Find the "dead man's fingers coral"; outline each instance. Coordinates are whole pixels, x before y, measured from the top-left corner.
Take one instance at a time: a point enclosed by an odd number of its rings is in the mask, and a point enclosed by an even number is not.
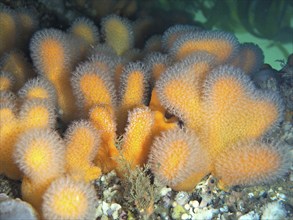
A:
[[[134,63],[130,63],[125,67],[121,76],[120,86],[119,93],[119,103],[117,115],[118,133],[121,134],[123,133],[127,120],[127,116],[128,112],[137,107],[143,106],[148,104],[148,99],[150,91],[149,87],[150,79],[150,74],[143,62],[136,62]]]
[[[22,131],[21,127],[19,125],[19,121],[16,114],[16,106],[13,98],[10,98],[7,93],[7,100],[0,103],[0,149],[1,153],[0,158],[0,174],[4,173],[8,177],[12,179],[21,179],[22,175],[13,158],[13,154],[17,140],[19,136]],[[2,94],[1,97],[5,98]]]
[[[250,74],[259,70],[263,66],[264,62],[264,57],[263,52],[259,46],[255,44],[251,43],[242,43],[244,44],[240,44],[239,51],[233,58],[230,62],[231,64],[232,65],[241,68],[245,73]]]
[[[262,142],[255,140],[246,140],[237,143],[220,153],[215,160],[215,170],[214,174],[219,180],[219,186],[224,189],[237,185],[252,185],[271,182],[283,176],[288,170],[290,166],[290,158],[287,147],[279,143],[271,144]]]
[[[0,65],[0,69],[7,72],[12,73],[15,78],[15,83],[13,88],[15,92],[16,91],[23,86],[26,80],[34,74],[31,64],[30,64],[25,56],[22,52],[15,50],[13,50],[8,53],[7,53],[1,58]]]
[[[70,42],[68,35],[61,31],[56,29],[44,29],[35,33],[32,38],[30,44],[31,55],[34,65],[37,69],[39,74],[45,75],[47,78],[54,86],[58,95],[58,104],[60,108],[59,112],[64,120],[68,122],[70,120],[74,119],[76,110],[75,101],[70,83],[70,76],[74,59],[71,47],[70,46]]]
[[[69,32],[82,39],[83,39],[88,46],[93,45],[95,45],[99,40],[99,31],[97,27],[94,23],[94,22],[87,18],[83,17],[79,17],[74,21],[69,30]]]
[[[94,188],[89,184],[84,183],[86,182],[78,182],[68,177],[62,177],[53,182],[48,189],[44,195],[44,201],[42,205],[43,217],[47,220],[72,219],[77,220],[81,219],[92,220],[95,218],[96,193]]]
[[[4,71],[1,71],[0,74],[0,92],[3,91],[13,91],[15,86],[16,79],[12,73]]]
[[[170,52],[170,50],[174,45],[177,39],[186,34],[191,33],[195,33],[201,30],[199,29],[201,28],[191,25],[184,25],[180,24],[178,25],[174,25],[168,28],[163,34],[162,38],[162,42],[164,50]]]
[[[114,77],[115,71],[115,67],[117,63],[118,59],[118,55],[117,57],[114,53],[114,55],[98,54],[94,54],[87,60],[89,60],[89,64],[93,65],[93,66],[98,68],[108,74],[112,77]]]
[[[0,8],[0,30],[1,28],[0,35],[0,43],[1,41],[0,48],[0,57],[6,52],[14,47],[16,42],[17,34],[18,23],[17,22],[17,17],[15,11],[5,7],[6,8]]]
[[[202,51],[207,52],[215,56],[218,64],[220,63],[224,63],[231,59],[236,53],[238,49],[239,45],[237,38],[233,34],[221,31],[208,31],[200,31],[188,33],[178,38],[171,49],[171,54],[175,60],[180,60],[195,52]]]
[[[64,159],[65,147],[61,138],[58,133],[49,129],[36,129],[31,129],[20,136],[16,144],[16,147],[14,153],[14,159],[20,170],[25,174],[22,183],[22,198],[30,203],[39,211],[41,206],[43,194],[52,181],[64,174]]]
[[[162,73],[164,73],[167,68],[171,65],[171,60],[169,56],[168,55],[156,52],[149,54],[145,59],[145,61],[151,73],[151,75],[154,81],[157,81]]]
[[[121,148],[123,158],[129,163],[131,169],[135,169],[135,166],[140,166],[146,163],[150,149],[153,139],[152,131],[154,119],[153,113],[151,111],[148,107],[142,107],[140,108],[136,108],[129,113],[128,120],[128,124],[125,133],[123,136],[122,150]],[[123,174],[121,169],[118,167],[117,171],[119,174]]]
[[[96,179],[100,176],[101,172],[100,168],[93,165],[93,161],[97,153],[100,142],[100,135],[98,132],[90,122],[85,120],[72,122],[68,128],[65,134],[65,140],[66,150],[65,155],[66,167],[66,171],[70,176],[76,180],[80,180],[88,182],[92,180]]]
[[[99,42],[99,31],[97,27],[94,23],[94,22],[89,19],[85,17],[80,17],[76,19],[75,19],[68,31],[71,34],[75,37],[78,42],[76,42],[73,46],[77,48],[77,53],[79,53],[79,58],[83,59],[88,55],[90,48]]]
[[[7,103],[12,104],[14,109],[13,111],[16,115],[18,108],[18,103],[17,96],[12,92],[8,90],[9,91],[0,91],[0,104]],[[1,119],[1,114],[0,117]],[[5,118],[4,116],[3,118]]]
[[[110,15],[102,19],[102,32],[106,43],[114,49],[117,55],[121,55],[133,47],[134,42],[133,29],[131,24],[129,20],[125,18],[120,17],[116,15]]]
[[[200,51],[201,52],[195,52],[191,54],[177,63],[176,64],[178,69],[184,69],[188,68],[189,70],[188,69],[189,74],[193,74],[201,89],[205,80],[208,75],[216,65],[217,61],[215,56],[209,53]]]
[[[195,74],[192,73],[193,69],[188,65],[182,65],[181,63],[177,63],[166,70],[164,74],[163,73],[157,82],[154,89],[157,93],[159,100],[164,107],[172,114],[180,118],[184,122],[186,126],[193,129],[197,131],[201,128],[202,120],[202,114],[201,110],[202,106],[201,99],[201,90],[199,82],[196,78]]]
[[[91,108],[89,114],[89,119],[93,125],[100,134],[101,143],[95,158],[94,162],[97,166],[101,168],[103,173],[107,173],[114,169],[117,165],[116,160],[119,154],[118,150],[115,145],[116,135],[116,128],[115,115],[114,111],[112,107],[107,105],[96,105]]]
[[[22,134],[16,144],[16,148],[14,154],[14,158],[17,164],[21,170],[31,181],[36,182],[41,182],[47,179],[55,178],[63,174],[64,170],[64,161],[65,149],[64,144],[61,138],[58,133],[49,129],[45,128],[46,129],[32,129]]]
[[[74,89],[74,93],[76,96],[78,101],[78,105],[82,114],[87,116],[89,109],[95,105],[105,105],[116,106],[116,100],[115,89],[114,85],[113,76],[107,72],[100,68],[93,66],[91,63],[87,62],[82,64],[76,68],[72,75],[71,82]]]
[[[152,35],[145,43],[144,48],[143,50],[145,54],[156,52],[163,52],[162,40],[162,36],[160,35]]]
[[[56,121],[56,117],[54,105],[46,100],[38,99],[28,99],[30,100],[25,100],[25,101],[21,107],[19,114],[19,118],[23,129],[26,130],[32,128],[54,128],[55,126]]]
[[[191,131],[187,131],[177,128],[164,132],[154,140],[149,157],[149,161],[152,171],[161,183],[170,186],[172,189],[180,191],[191,191],[202,178],[210,172],[210,162],[208,155],[208,153],[201,144],[198,137]]]
[[[18,91],[18,95],[22,100],[41,99],[45,100],[52,104],[52,106],[56,106],[57,104],[57,97],[56,92],[54,87],[45,77],[39,76],[38,76],[27,81],[22,88]]]
[[[39,22],[36,10],[32,8],[17,8],[16,11],[18,17],[18,21],[20,25],[21,36],[19,38],[18,46],[21,48],[25,48],[31,36],[36,30],[38,28]]]
[[[208,77],[204,85],[203,97],[204,101],[204,129],[203,133],[208,143],[207,147],[213,157],[215,157],[218,153],[229,145],[241,140],[260,137],[281,121],[283,114],[283,106],[279,96],[277,94],[267,91],[257,90],[249,77],[242,70],[229,66],[220,66],[214,70]]]

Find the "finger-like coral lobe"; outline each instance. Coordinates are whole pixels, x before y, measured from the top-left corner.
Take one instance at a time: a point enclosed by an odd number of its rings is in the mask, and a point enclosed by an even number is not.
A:
[[[21,135],[17,142],[15,151],[14,152],[14,158],[18,166],[24,175],[21,188],[22,190],[22,198],[30,203],[39,211],[41,210],[42,197],[45,191],[53,180],[64,174],[64,156],[65,148],[63,142],[58,133],[49,129],[31,129]]]
[[[287,171],[290,166],[289,156],[286,152],[286,147],[282,146],[279,144],[273,144],[263,143],[259,141],[252,140],[248,141],[247,140],[238,143],[230,147],[218,155],[215,164],[215,175],[219,180],[219,186],[224,189],[236,185],[252,185],[271,182],[283,176]]]
[[[56,105],[56,100],[57,98],[54,86],[44,77],[39,76],[32,79],[28,80],[25,84],[18,92],[19,97],[25,100],[37,99],[41,99],[45,100],[53,105],[53,106]]]
[[[67,35],[60,30],[52,29],[45,29],[35,33],[32,38],[30,45],[31,55],[33,62],[40,74],[44,74],[47,78],[54,86],[58,95],[58,104],[61,109],[62,118],[66,121],[72,120],[75,116],[75,98],[73,95],[70,83],[70,73],[72,62],[72,56]]]
[[[66,150],[65,156],[66,164],[66,171],[72,178],[76,180],[89,181],[93,180],[99,177],[101,173],[100,168],[94,166],[92,162],[95,157],[97,153],[100,142],[100,137],[98,132],[90,122],[85,120],[80,120],[82,121],[77,121],[71,124],[65,134]]]
[[[152,135],[153,118],[153,114],[147,106],[142,108],[137,108],[133,110],[129,113],[128,120],[128,125],[125,132],[123,139],[122,150],[122,154],[125,160],[130,163],[131,169],[138,165],[143,165],[147,160],[153,138]]]
[[[92,21],[84,17],[80,17],[75,20],[71,26],[69,32],[74,34],[74,35],[79,37],[85,41],[87,45],[93,45],[97,43],[99,39],[99,34],[98,29]]]
[[[162,52],[163,51],[162,44],[162,36],[160,35],[154,35],[152,36],[145,42],[144,51],[146,53],[158,52]]]
[[[13,100],[9,100],[10,98],[7,93],[7,100],[0,103],[0,149],[1,153],[0,160],[0,174],[4,173],[7,176],[12,179],[20,179],[22,175],[13,158],[13,153],[15,148],[15,144],[21,132],[21,128],[19,126],[19,122],[16,116],[15,105]]]
[[[121,76],[119,106],[119,116],[117,116],[118,122],[118,133],[123,133],[124,128],[126,124],[128,111],[132,110],[136,107],[139,107],[147,104],[148,99],[149,95],[149,84],[150,76],[144,64],[140,62],[135,63],[129,63],[125,68]]]
[[[155,81],[159,79],[160,75],[171,65],[171,60],[169,56],[164,54],[159,53],[155,52],[157,53],[152,53],[146,58],[146,62],[151,73],[152,77]]]
[[[162,37],[162,41],[163,47],[166,51],[169,51],[174,45],[177,39],[184,35],[188,33],[194,33],[200,30],[199,29],[199,28],[195,26],[189,25],[185,25],[179,24],[181,25],[174,25],[168,28],[164,33]]]
[[[248,74],[250,74],[260,69],[264,63],[264,56],[262,51],[260,47],[255,44],[251,43],[242,43],[244,44],[240,44],[239,51],[231,61],[232,65],[233,65],[240,68],[245,72]]]
[[[111,106],[101,105],[97,105],[90,109],[89,118],[93,125],[100,134],[101,139],[101,143],[95,158],[94,162],[97,166],[101,168],[103,173],[107,173],[114,169],[117,165],[116,163],[116,159],[119,153],[115,145],[116,135],[116,127],[114,110]]]
[[[83,182],[78,182],[74,181],[68,177],[64,177],[56,180],[51,185],[46,192],[44,196],[44,202],[42,206],[43,215],[46,220],[71,219],[86,219],[90,220],[95,218],[95,210],[96,194],[94,188],[87,184]]]
[[[9,72],[10,73],[14,76],[16,80],[15,81],[14,89],[17,90],[21,87],[22,87],[25,82],[32,74],[32,69],[31,65],[27,60],[23,53],[20,52],[15,50],[13,50],[8,53],[5,54],[2,58],[0,64],[2,72],[3,71]]]
[[[15,151],[14,156],[16,162],[21,170],[31,181],[36,182],[42,182],[48,179],[55,178],[61,175],[64,171],[64,154],[65,150],[63,142],[59,135],[55,132],[48,129],[33,129],[26,132],[22,135],[17,142]]]
[[[15,78],[10,72],[2,71],[0,73],[0,92],[3,91],[9,91],[7,90],[13,91],[13,88],[15,84],[16,79]]]
[[[81,110],[87,115],[91,107],[98,104],[103,105],[107,105],[114,106],[116,105],[115,94],[115,89],[113,79],[111,75],[101,69],[102,68],[95,67],[90,63],[86,63],[79,66],[75,71],[71,79],[72,87],[74,88],[74,92],[78,99],[78,104]],[[95,88],[99,88],[98,90]]]
[[[33,60],[35,67],[38,69],[39,73],[46,75],[50,79],[55,79],[61,77],[63,73],[67,71],[69,67],[70,63],[70,49],[68,44],[66,35],[62,31],[55,29],[43,29],[43,30],[36,32],[33,36],[30,44],[31,56]]]
[[[111,55],[101,54],[98,53],[93,55],[89,58],[89,65],[93,65],[93,66],[98,68],[103,71],[109,75],[113,77],[114,75],[114,70],[117,62],[117,57],[114,53],[114,55]],[[86,65],[85,63],[84,65]]]
[[[38,22],[37,13],[34,9],[30,8],[18,8],[16,12],[19,19],[18,20],[19,24],[20,23],[19,27],[20,26],[21,35],[19,38],[19,42],[17,42],[20,47],[23,48],[30,38],[33,32],[37,29],[38,25]]]
[[[175,42],[171,52],[173,56],[177,61],[184,58],[192,53],[200,51],[204,51],[216,56],[218,63],[222,63],[227,61],[234,55],[238,48],[239,44],[237,38],[232,34],[220,31],[197,31],[199,32],[194,32],[186,34],[181,37]]]
[[[172,114],[180,118],[186,125],[188,127],[198,131],[202,122],[201,103],[200,97],[201,93],[198,80],[196,80],[195,74],[191,74],[192,70],[189,66],[185,66],[179,63],[169,68],[160,78],[156,83],[155,89],[158,93],[158,97],[163,106]]]
[[[149,160],[151,167],[151,169],[154,174],[162,183],[167,185],[176,190],[181,190],[188,191],[192,190],[203,177],[209,173],[209,160],[208,155],[204,148],[201,145],[198,138],[190,131],[184,131],[180,128],[163,132],[161,136],[155,139],[150,153]]]
[[[191,54],[184,59],[180,62],[175,65],[179,66],[177,68],[187,69],[189,73],[190,74],[194,74],[195,78],[198,83],[201,89],[206,78],[208,75],[216,65],[217,61],[215,56],[205,52],[196,52]]]
[[[22,106],[19,115],[20,120],[23,126],[23,129],[36,128],[53,128],[55,124],[56,120],[56,117],[52,103],[48,102],[47,100],[37,99],[33,99],[29,100],[26,100]]]
[[[128,50],[131,49],[134,43],[134,40],[132,27],[129,20],[125,18],[122,18],[116,15],[110,15],[108,16],[102,20],[102,32],[104,36],[105,40],[105,42],[109,45],[116,51],[117,55],[121,55]]]
[[[1,28],[0,35],[0,43],[1,41],[0,50],[0,58],[3,54],[3,53],[7,51],[13,47],[16,40],[17,30],[17,20],[15,12],[7,8],[1,8],[0,11],[0,30]]]
[[[247,75],[239,69],[229,66],[221,66],[213,70],[205,83],[204,95],[205,131],[210,142],[208,148],[212,156],[215,156],[224,148],[228,145],[247,138],[256,138],[260,137],[277,123],[279,122],[282,117],[283,108],[279,97],[275,94],[267,92],[265,93],[256,89]]]

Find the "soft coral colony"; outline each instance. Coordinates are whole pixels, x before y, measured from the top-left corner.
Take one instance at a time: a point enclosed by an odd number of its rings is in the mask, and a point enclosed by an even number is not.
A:
[[[282,102],[278,94],[257,89],[249,77],[251,73],[260,69],[264,60],[261,49],[257,45],[250,43],[240,44],[233,34],[220,31],[211,31],[188,25],[176,25],[167,29],[162,36],[152,38],[141,51],[134,48],[134,33],[131,21],[116,15],[109,15],[101,20],[101,35],[95,23],[86,18],[78,18],[67,31],[52,28],[37,30],[36,19],[27,11],[16,11],[3,7],[0,11],[1,70],[0,81],[1,98],[0,103],[0,172],[10,178],[22,180],[22,198],[32,204],[43,219],[93,219],[95,214],[95,192],[91,183],[102,174],[115,170],[119,177],[124,178],[125,174],[119,162],[122,158],[129,163],[131,169],[149,163],[151,171],[160,182],[178,191],[192,191],[199,181],[211,173],[217,178],[219,187],[226,190],[235,185],[251,185],[265,183],[275,180],[286,173],[290,164],[287,149],[283,144],[276,141],[265,141],[265,137],[282,121],[283,111]],[[20,50],[29,44],[33,68]],[[118,137],[123,137],[119,150],[115,144]],[[26,16],[27,25],[20,22],[19,16]]]

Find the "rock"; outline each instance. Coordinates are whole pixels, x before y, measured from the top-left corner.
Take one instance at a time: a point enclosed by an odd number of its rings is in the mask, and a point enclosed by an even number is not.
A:
[[[36,211],[33,208],[30,204],[23,201],[19,199],[14,199],[10,198],[4,194],[0,194],[0,219],[11,220],[23,219],[30,220],[36,220],[38,219]]]
[[[262,219],[272,219],[276,220],[283,219],[286,217],[286,211],[282,204],[278,202],[271,202],[273,203],[269,203],[264,207],[263,212]]]
[[[194,208],[198,208],[199,206],[199,202],[197,200],[193,200],[189,202],[190,206]]]
[[[184,207],[187,211],[190,209],[190,205],[189,204],[185,204]]]
[[[180,205],[178,205],[174,207],[171,214],[172,219],[181,219],[181,217],[185,212],[186,214],[186,210]]]
[[[166,196],[168,193],[168,192],[172,191],[171,188],[167,187],[163,187],[160,191],[160,195],[162,196]]]
[[[118,219],[119,217],[119,213],[118,213],[121,208],[122,208],[121,205],[120,205],[116,203],[112,203],[110,207],[112,211],[112,215],[113,219]]]
[[[228,212],[228,208],[229,207],[225,206],[220,208],[220,212],[223,213]]]
[[[216,215],[219,213],[219,210],[215,209],[199,209],[192,215],[192,219],[201,219],[210,220]]]
[[[102,211],[104,215],[107,215],[108,213],[109,208],[110,210],[110,205],[107,203],[103,201],[102,204]]]
[[[240,220],[259,220],[260,218],[258,214],[256,212],[252,211],[244,215],[243,215],[238,219]]]
[[[293,172],[291,172],[290,175],[290,181],[293,182]]]
[[[178,192],[175,198],[175,200],[178,204],[183,206],[184,205],[188,203],[189,199],[189,194],[186,192],[180,191],[182,192]]]
[[[100,205],[96,208],[96,217],[101,217],[103,215],[102,204],[98,204]]]
[[[184,213],[181,217],[182,220],[185,220],[190,219],[190,216],[186,213]]]

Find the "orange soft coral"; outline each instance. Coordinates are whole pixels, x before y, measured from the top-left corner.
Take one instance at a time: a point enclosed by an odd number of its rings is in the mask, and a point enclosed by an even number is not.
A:
[[[191,131],[185,131],[178,128],[164,132],[163,132],[161,136],[155,139],[154,143],[151,150],[149,162],[151,165],[151,169],[156,177],[164,184],[168,185],[175,190],[182,191],[191,191],[202,178],[210,172],[210,160],[207,152],[201,145],[198,137]]]
[[[123,137],[122,150],[122,154],[123,158],[129,163],[132,170],[136,166],[142,165],[146,163],[150,150],[151,144],[153,140],[152,132],[153,122],[153,114],[148,107],[143,107],[141,108],[137,108],[131,111],[128,118],[128,125],[125,133]],[[121,176],[121,169],[118,168],[117,171]]]
[[[66,150],[65,156],[66,164],[66,171],[72,178],[76,180],[80,180],[88,182],[98,178],[100,176],[101,172],[100,168],[93,165],[93,161],[97,153],[100,142],[100,135],[94,127],[90,122],[85,120],[81,120],[72,123],[69,127],[65,134]]]
[[[54,86],[58,95],[58,104],[61,110],[60,112],[63,120],[67,122],[75,118],[76,107],[75,106],[75,100],[70,83],[70,72],[72,68],[74,58],[71,50],[75,47],[70,47],[70,42],[71,42],[66,34],[59,30],[53,29],[44,29],[35,33],[32,38],[30,45],[31,55],[33,62],[39,73],[45,75],[47,78]]]
[[[186,126],[195,130],[195,131],[199,131],[202,123],[201,90],[199,83],[196,79],[195,74],[192,73],[192,69],[187,65],[183,65],[179,63],[168,69],[160,78],[156,83],[155,91],[157,91],[158,97],[163,106],[171,113],[178,117],[185,122]]]
[[[195,52],[204,51],[210,53],[216,57],[218,63],[222,63],[226,62],[231,59],[238,49],[239,45],[237,38],[232,34],[226,32],[220,31],[198,31],[194,32],[188,33],[178,38],[171,49],[171,53],[176,60],[180,60],[185,58],[189,55]]]
[[[112,75],[100,68],[96,67],[91,63],[86,63],[81,65],[77,68],[73,74],[71,81],[72,85],[74,89],[74,92],[77,97],[78,101],[78,105],[83,115],[88,115],[89,109],[95,105],[100,104],[115,106],[116,104],[114,85]],[[98,90],[95,88],[99,88]]]
[[[260,47],[255,44],[251,43],[242,43],[244,44],[240,44],[239,51],[231,61],[231,65],[241,68],[245,73],[250,74],[254,72],[259,70],[264,64],[264,56],[262,51]]]
[[[11,73],[14,76],[15,80],[15,84],[13,88],[16,92],[20,87],[22,87],[27,79],[33,75],[33,72],[31,64],[29,63],[23,53],[19,52],[20,51],[13,50],[3,56],[1,60],[1,70],[4,71]]]
[[[228,65],[215,68],[202,79],[205,79],[203,85],[199,85],[199,82],[194,75],[191,61],[186,60],[174,65],[165,72],[156,83],[155,91],[153,91],[151,106],[161,109],[156,100],[156,90],[159,99],[164,107],[176,116],[179,117],[187,128],[192,130],[203,140],[202,144],[207,151],[211,160],[211,171],[214,171],[214,161],[222,151],[229,151],[230,146],[246,139],[255,139],[261,137],[281,121],[283,108],[279,97],[274,93],[258,91],[252,83],[247,75],[241,70]]]
[[[147,104],[147,100],[149,95],[149,83],[150,75],[146,68],[144,64],[140,62],[130,63],[125,67],[123,72],[121,76],[119,100],[119,109],[117,117],[118,130],[118,134],[122,134],[124,130],[127,120],[127,116],[128,112],[137,107],[139,107]]]
[[[274,93],[258,91],[244,72],[230,66],[221,66],[221,67],[214,69],[206,81],[204,87],[204,107],[205,117],[204,134],[208,143],[208,149],[212,157],[214,158],[225,148],[229,145],[244,139],[252,139],[260,137],[282,119],[282,106],[279,97]]]
[[[129,20],[125,18],[122,18],[116,15],[109,15],[102,20],[102,31],[105,38],[106,43],[112,47],[118,55],[121,55],[133,47],[134,42],[133,33],[132,27]]]
[[[81,18],[78,18],[74,21],[69,30],[69,32],[78,37],[84,40],[88,47],[91,45],[95,45],[99,40],[99,34],[98,29],[92,21],[84,17],[79,17]]]
[[[0,158],[0,173],[4,173],[7,176],[12,179],[20,179],[22,175],[14,160],[13,161],[13,156],[14,146],[22,130],[19,126],[19,121],[17,118],[15,111],[15,105],[12,100],[7,100],[0,103],[0,149],[1,153]]]
[[[290,160],[285,147],[280,144],[269,144],[254,140],[249,141],[245,140],[232,146],[218,155],[215,161],[215,170],[214,174],[219,180],[219,185],[222,189],[226,189],[231,186],[238,185],[252,185],[270,182],[284,175],[290,166]]]
[[[45,100],[39,99],[31,99],[29,100],[25,100],[25,101],[21,107],[21,109],[19,114],[19,118],[23,130],[27,130],[33,128],[54,128],[56,120],[56,116],[54,110],[55,110],[51,103]]]
[[[59,135],[55,132],[48,129],[31,129],[23,134],[18,140],[16,146],[14,154],[15,161],[20,169],[24,174],[25,178],[23,179],[22,186],[22,193],[23,199],[31,203],[34,207],[40,211],[42,200],[43,194],[52,181],[62,175],[64,171],[64,155],[65,149],[62,141]]]
[[[1,8],[0,11],[0,30],[1,28],[0,35],[0,43],[1,41],[0,50],[0,57],[7,51],[14,47],[15,45],[15,44],[17,36],[17,17],[14,11],[7,8]]]
[[[94,162],[97,166],[101,168],[103,173],[107,173],[114,169],[117,165],[116,160],[118,156],[119,152],[115,145],[116,135],[116,128],[115,117],[114,112],[111,106],[101,105],[95,105],[90,111],[89,115],[89,119],[93,125],[100,134],[101,143],[95,158]]]
[[[57,103],[57,99],[56,92],[54,87],[45,77],[39,76],[38,76],[27,81],[24,85],[18,92],[19,97],[23,100],[40,99],[41,99],[45,100],[53,105],[54,107]]]
[[[13,91],[13,89],[15,85],[15,78],[13,74],[9,72],[1,71],[0,74],[0,92],[3,91]]]
[[[48,220],[57,219],[94,219],[95,215],[96,193],[94,188],[90,185],[83,182],[77,182],[68,177],[62,177],[53,182],[48,189],[44,195],[44,202],[42,206],[43,215],[44,219]]]

